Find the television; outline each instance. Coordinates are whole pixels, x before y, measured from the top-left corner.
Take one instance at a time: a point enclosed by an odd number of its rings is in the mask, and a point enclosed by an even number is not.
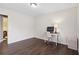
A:
[[[54,26],[49,26],[51,27],[47,27],[47,32],[53,33],[54,31]]]

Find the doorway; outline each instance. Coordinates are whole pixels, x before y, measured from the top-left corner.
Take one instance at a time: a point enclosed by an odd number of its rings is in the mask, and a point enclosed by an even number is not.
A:
[[[8,44],[8,16],[2,16],[2,23],[3,35],[3,40],[4,46]]]
[[[0,51],[2,48],[2,50],[6,48],[8,45],[8,16],[4,15],[1,15],[0,13]]]

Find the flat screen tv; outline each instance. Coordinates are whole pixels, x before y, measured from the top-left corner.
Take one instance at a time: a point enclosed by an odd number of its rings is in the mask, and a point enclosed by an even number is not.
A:
[[[54,32],[54,26],[49,26],[51,27],[47,27],[47,32],[52,32],[50,33]]]

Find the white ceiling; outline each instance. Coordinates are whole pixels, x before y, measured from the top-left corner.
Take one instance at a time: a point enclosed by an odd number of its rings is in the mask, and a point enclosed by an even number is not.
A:
[[[65,9],[74,7],[78,4],[74,3],[40,3],[40,6],[36,8],[31,8],[28,3],[0,3],[0,8],[8,9],[19,12],[29,15],[34,16],[36,16],[48,13],[53,12],[54,12]]]

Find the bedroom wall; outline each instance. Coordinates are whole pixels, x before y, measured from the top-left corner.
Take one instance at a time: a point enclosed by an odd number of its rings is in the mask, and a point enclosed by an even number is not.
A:
[[[16,11],[9,10],[3,9],[0,8],[0,14],[7,15],[8,15],[8,42],[9,44],[15,42],[29,38],[34,37],[34,29],[33,31],[34,25],[34,21],[32,16],[27,16],[29,15],[22,14]]]
[[[78,44],[78,53],[79,51],[79,4],[77,7],[77,32]]]
[[[56,22],[60,22],[58,23],[58,27],[60,34],[59,41],[58,42],[63,44],[68,45],[69,48],[77,50],[77,43],[76,30],[76,8],[69,8],[71,9],[62,10],[54,13],[50,13],[48,14],[42,15],[36,18],[36,28],[37,34],[36,32],[36,37],[47,40],[46,29],[47,26],[51,26]],[[55,39],[52,40],[55,41]]]
[[[2,24],[2,16],[0,16],[0,42],[2,42],[3,35]]]

